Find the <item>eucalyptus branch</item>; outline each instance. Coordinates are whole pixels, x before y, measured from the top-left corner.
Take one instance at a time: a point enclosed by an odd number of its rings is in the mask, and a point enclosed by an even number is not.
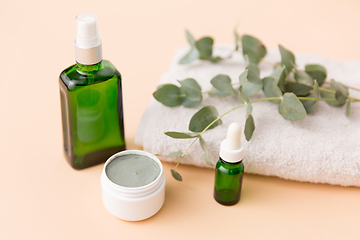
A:
[[[176,165],[173,169],[175,171],[178,166],[181,162],[182,159],[189,150],[193,145],[202,135],[205,131],[206,131],[214,124],[228,114],[233,111],[244,106],[246,106],[249,104],[255,103],[263,101],[280,100],[284,99],[281,97],[272,97],[270,98],[266,98],[258,99],[245,103],[239,105],[233,108],[221,115],[216,118],[203,129],[192,142],[189,146],[181,155],[179,160]],[[298,97],[298,99],[303,100],[310,100],[314,101],[316,100],[315,98],[303,97]],[[336,101],[336,99],[331,99],[321,98],[318,100],[327,101]]]
[[[179,64],[188,64],[195,60],[208,61],[215,63],[232,57],[233,53],[241,49],[246,63],[246,69],[239,77],[239,81],[234,83],[228,75],[220,74],[215,76],[211,79],[212,89],[207,91],[202,91],[201,87],[195,79],[189,78],[179,81],[180,87],[173,84],[160,85],[153,95],[156,100],[169,107],[175,107],[181,105],[188,108],[196,108],[201,104],[204,94],[208,93],[216,97],[228,97],[236,93],[241,104],[220,115],[214,106],[206,106],[197,111],[192,117],[189,123],[189,132],[164,132],[167,136],[178,139],[195,138],[184,152],[174,152],[164,156],[171,157],[180,157],[175,167],[171,171],[174,178],[181,181],[182,177],[176,170],[185,155],[198,139],[204,152],[206,163],[211,164],[209,150],[206,142],[202,136],[204,132],[222,124],[222,118],[239,107],[247,106],[244,132],[246,140],[249,142],[255,130],[255,123],[252,114],[252,104],[257,102],[268,101],[279,105],[278,110],[285,120],[296,121],[304,118],[318,107],[318,102],[323,101],[332,106],[339,107],[346,104],[346,117],[350,116],[353,101],[359,103],[360,99],[349,95],[349,89],[360,91],[360,89],[342,84],[333,79],[327,81],[327,70],[319,64],[307,64],[303,70],[297,68],[296,61],[294,54],[283,46],[279,45],[281,60],[279,64],[264,59],[267,53],[266,48],[261,41],[250,35],[240,35],[234,30],[235,42],[235,49],[231,51],[227,57],[213,56],[213,38],[206,37],[196,40],[188,30],[186,36],[190,45],[190,51],[180,60]],[[260,78],[260,69],[258,65],[261,61],[274,66],[274,70],[270,77]],[[249,98],[262,90],[266,98],[257,99],[250,101]]]

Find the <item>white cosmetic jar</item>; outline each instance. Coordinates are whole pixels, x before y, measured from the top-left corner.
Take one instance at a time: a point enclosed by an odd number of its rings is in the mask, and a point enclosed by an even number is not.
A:
[[[105,162],[101,176],[102,196],[104,206],[111,214],[120,219],[130,221],[138,221],[146,219],[157,213],[163,205],[165,198],[165,185],[166,179],[161,162],[157,157],[150,153],[139,150],[127,150],[114,154]],[[108,177],[106,173],[106,167],[112,160],[125,155],[140,155],[145,156],[155,161],[160,167],[160,175],[153,181],[146,185],[138,187],[125,187],[112,182]]]

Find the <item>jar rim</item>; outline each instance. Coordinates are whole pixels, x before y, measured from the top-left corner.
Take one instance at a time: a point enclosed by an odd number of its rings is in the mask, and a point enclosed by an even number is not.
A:
[[[163,174],[163,167],[161,161],[154,155],[148,152],[140,150],[126,150],[114,154],[108,158],[104,165],[103,170],[103,175],[104,175],[107,182],[111,184],[111,186],[119,190],[137,191],[146,190],[150,187],[150,188],[158,183]],[[140,155],[148,157],[153,160],[158,164],[160,168],[160,172],[156,179],[146,185],[137,187],[127,187],[117,184],[112,181],[111,181],[106,173],[106,168],[109,163],[116,158],[125,155]]]

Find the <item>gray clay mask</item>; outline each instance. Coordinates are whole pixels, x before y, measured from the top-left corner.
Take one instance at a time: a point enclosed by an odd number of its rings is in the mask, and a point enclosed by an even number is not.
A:
[[[154,181],[160,174],[160,168],[159,164],[152,159],[146,156],[142,155],[132,154],[120,156],[112,160],[106,167],[106,174],[111,181],[121,186],[128,187],[139,187],[144,186]]]

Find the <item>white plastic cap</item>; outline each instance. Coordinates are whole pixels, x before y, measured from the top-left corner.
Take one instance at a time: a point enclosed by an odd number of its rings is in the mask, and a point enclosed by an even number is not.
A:
[[[98,19],[96,15],[92,13],[86,12],[84,13],[80,13],[76,18],[76,40],[75,42],[78,47],[83,48],[92,48],[100,45],[101,43],[101,39],[99,38],[98,29]]]
[[[81,13],[76,17],[76,33],[75,48],[76,62],[87,65],[96,64],[102,60],[102,42],[99,37],[98,30],[98,17],[92,13],[87,12]]]
[[[241,145],[241,126],[237,123],[233,123],[229,125],[226,139],[221,142],[220,151],[220,156],[224,161],[232,163],[238,162],[242,160],[244,156],[244,149]]]

